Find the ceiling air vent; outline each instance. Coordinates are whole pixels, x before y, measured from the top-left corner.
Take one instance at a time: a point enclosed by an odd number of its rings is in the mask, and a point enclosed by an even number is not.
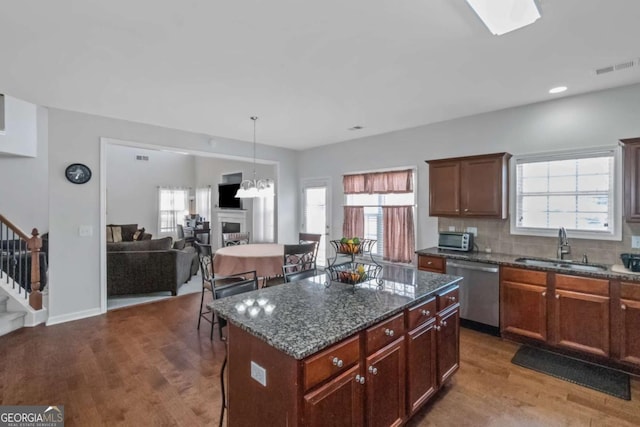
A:
[[[634,59],[635,60],[630,60],[625,62],[601,68],[595,70],[596,75],[606,74],[611,72],[624,70],[626,69],[635,67],[639,61]]]
[[[141,161],[149,161],[149,156],[141,155],[136,155],[136,160]]]

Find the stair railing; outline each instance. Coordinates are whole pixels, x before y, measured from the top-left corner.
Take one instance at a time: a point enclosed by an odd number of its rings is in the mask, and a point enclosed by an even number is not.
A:
[[[42,247],[42,240],[36,227],[32,229],[31,237],[6,218],[0,214],[0,280],[5,280],[7,284],[11,284],[12,288],[17,290],[18,294],[22,295],[24,290],[24,298],[29,300],[29,305],[36,310],[42,309],[42,295],[40,291],[40,251]]]

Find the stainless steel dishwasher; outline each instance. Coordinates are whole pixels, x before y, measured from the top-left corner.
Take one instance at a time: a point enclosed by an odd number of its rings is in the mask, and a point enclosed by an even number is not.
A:
[[[446,266],[446,274],[464,277],[460,284],[460,315],[461,319],[469,321],[465,326],[475,327],[484,331],[483,326],[489,326],[488,332],[499,333],[499,269],[497,265],[487,263],[447,259]]]

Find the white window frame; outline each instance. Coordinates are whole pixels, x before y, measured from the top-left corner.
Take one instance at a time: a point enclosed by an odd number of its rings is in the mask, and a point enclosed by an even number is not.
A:
[[[597,147],[586,149],[560,151],[534,154],[519,155],[512,158],[510,170],[510,234],[515,235],[558,237],[558,229],[548,229],[521,227],[517,227],[517,164],[523,161],[544,161],[559,160],[613,153],[613,188],[609,194],[613,197],[612,210],[610,217],[613,224],[611,231],[591,231],[567,229],[567,234],[569,238],[620,241],[622,240],[622,162],[622,150],[619,145],[615,146]]]
[[[175,187],[158,187],[158,236],[169,236],[177,234],[177,223],[184,225],[184,216],[189,213],[189,188]],[[161,201],[161,193],[165,191],[176,192],[180,192],[184,193],[184,198],[185,210],[172,209],[168,210],[162,210]],[[175,223],[169,227],[162,228],[162,212],[172,212],[175,217]],[[175,197],[172,201],[174,204]]]

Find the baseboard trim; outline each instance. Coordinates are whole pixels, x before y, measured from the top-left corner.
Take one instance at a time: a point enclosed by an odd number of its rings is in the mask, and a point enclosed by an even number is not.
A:
[[[73,321],[95,316],[102,314],[101,308],[95,308],[93,309],[87,310],[71,313],[55,316],[50,316],[46,323],[47,326]]]

